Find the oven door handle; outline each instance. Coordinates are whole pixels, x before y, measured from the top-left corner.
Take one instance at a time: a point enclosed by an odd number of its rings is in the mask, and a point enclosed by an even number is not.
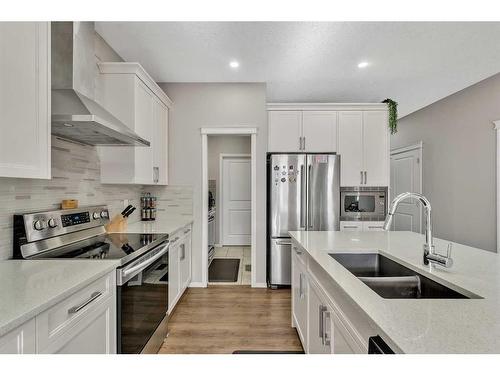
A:
[[[167,243],[162,250],[157,253],[157,254],[143,262],[140,263],[130,268],[122,270],[122,277],[126,277],[131,274],[139,270],[143,269],[147,267],[153,263],[158,259],[164,255],[168,250],[171,243]]]

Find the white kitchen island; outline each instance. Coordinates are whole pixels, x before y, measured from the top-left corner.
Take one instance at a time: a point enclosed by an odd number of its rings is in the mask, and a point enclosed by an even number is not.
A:
[[[498,319],[500,308],[500,257],[494,253],[454,243],[452,257],[455,265],[448,269],[437,266],[425,266],[422,262],[424,236],[410,232],[327,232],[295,231],[290,233],[293,242],[292,279],[292,324],[296,326],[304,346],[308,352],[367,353],[368,337],[378,335],[397,353],[500,353],[500,323]],[[377,252],[429,278],[466,295],[476,295],[484,298],[466,299],[384,299],[366,285],[328,254],[333,253],[363,253]],[[314,302],[326,310],[329,318],[318,325],[318,317],[314,310]],[[435,239],[436,250],[440,253],[446,253],[447,241]]]

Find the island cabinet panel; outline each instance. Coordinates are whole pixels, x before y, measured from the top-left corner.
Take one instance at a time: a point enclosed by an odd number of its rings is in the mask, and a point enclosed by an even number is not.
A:
[[[35,319],[31,319],[31,320],[16,328],[12,330],[0,338],[0,354],[32,354],[36,353],[35,324]]]
[[[293,239],[292,244],[292,325],[296,328],[305,351],[312,354],[366,354],[368,350],[368,338],[377,334],[377,329],[371,321],[343,291],[338,288],[331,278],[297,242]],[[306,282],[302,281],[299,275],[303,275]],[[301,287],[303,297],[306,301],[302,302],[301,297]]]
[[[308,281],[305,266],[295,252],[298,249],[294,248],[292,254],[292,325],[296,328],[303,346],[306,347],[307,339],[307,311]]]
[[[0,27],[0,115],[0,177],[50,179],[51,175],[51,54],[51,35],[50,22],[1,22]]]

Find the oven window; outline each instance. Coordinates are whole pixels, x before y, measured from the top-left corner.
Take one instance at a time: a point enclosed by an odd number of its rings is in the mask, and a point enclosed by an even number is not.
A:
[[[120,353],[126,353],[133,354],[140,353],[166,314],[168,307],[168,255],[166,254],[157,261],[123,285],[118,288],[119,318],[118,330],[119,330],[118,342]]]
[[[362,212],[371,213],[375,212],[375,197],[368,195],[346,195],[344,202],[345,212]]]

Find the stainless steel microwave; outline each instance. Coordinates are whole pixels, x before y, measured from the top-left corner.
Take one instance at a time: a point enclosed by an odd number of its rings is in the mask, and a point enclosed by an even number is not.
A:
[[[383,187],[367,188],[351,187],[353,188],[341,188],[341,217],[340,219],[345,221],[354,220],[381,221],[385,219],[387,207],[387,188]]]

